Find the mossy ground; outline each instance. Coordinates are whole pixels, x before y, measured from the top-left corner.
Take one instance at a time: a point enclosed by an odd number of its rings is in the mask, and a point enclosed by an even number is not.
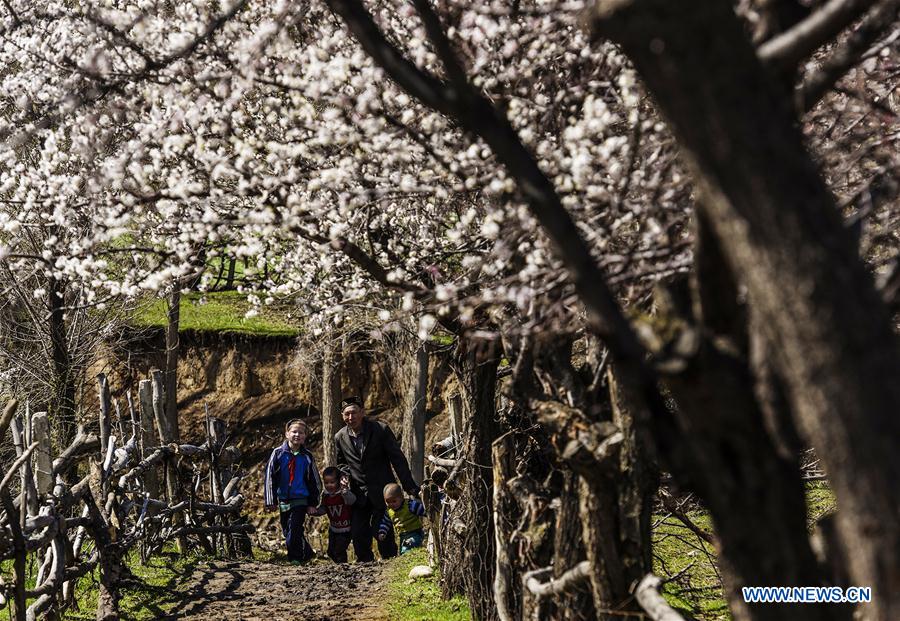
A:
[[[386,608],[390,621],[468,621],[471,617],[467,603],[462,596],[455,596],[448,600],[442,599],[437,572],[431,577],[411,581],[408,577],[409,572],[415,565],[427,565],[427,555],[424,549],[417,549],[391,560],[387,569],[389,601]]]
[[[179,323],[180,331],[188,331],[236,333],[263,336],[297,336],[300,332],[296,325],[296,319],[292,318],[288,309],[280,305],[260,306],[258,315],[248,318],[244,315],[253,307],[247,299],[247,294],[234,291],[225,291],[201,294],[192,292],[182,296]],[[165,327],[167,323],[167,301],[163,299],[155,299],[139,307],[133,318],[135,325],[143,327]]]

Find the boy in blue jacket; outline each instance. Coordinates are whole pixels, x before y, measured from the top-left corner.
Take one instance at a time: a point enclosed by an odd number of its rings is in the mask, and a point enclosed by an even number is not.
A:
[[[309,508],[318,506],[322,487],[321,481],[312,455],[304,446],[307,434],[306,424],[302,420],[292,419],[285,424],[285,443],[273,450],[266,468],[264,483],[264,503],[267,511],[274,511],[277,503],[280,514],[280,521],[286,541],[288,560],[296,565],[312,558],[313,553],[304,533],[305,519]]]

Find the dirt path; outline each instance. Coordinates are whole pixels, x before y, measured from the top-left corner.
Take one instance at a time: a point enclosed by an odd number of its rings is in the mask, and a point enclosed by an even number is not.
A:
[[[277,563],[217,561],[198,566],[194,571],[189,582],[190,587],[183,597],[184,604],[174,609],[167,619],[270,621],[289,618],[311,621],[387,621],[383,608],[386,592],[384,573],[385,565],[379,563],[338,565],[323,561],[300,567]]]

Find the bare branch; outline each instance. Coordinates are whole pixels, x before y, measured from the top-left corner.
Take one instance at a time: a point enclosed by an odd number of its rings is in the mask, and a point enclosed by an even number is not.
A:
[[[17,27],[22,23],[16,12],[13,8],[8,0],[3,0],[3,4],[12,17],[13,23],[13,28]]]
[[[544,568],[527,572],[523,577],[523,582],[530,592],[539,599],[564,593],[570,590],[588,579],[591,566],[586,559],[556,578],[551,578],[545,582],[540,579],[551,572],[551,568]]]
[[[36,441],[26,448],[24,452],[12,463],[9,470],[0,483],[0,490],[4,490],[20,468],[39,444],[40,443]]]
[[[358,0],[328,0],[327,5],[340,16],[365,50],[401,87],[427,105],[459,122],[466,130],[484,140],[504,165],[526,199],[533,214],[552,241],[557,254],[568,270],[570,278],[586,308],[589,325],[594,332],[606,342],[614,359],[619,363],[624,378],[632,387],[636,398],[640,399],[659,425],[667,425],[669,418],[653,372],[645,362],[645,351],[615,298],[578,227],[563,205],[553,184],[541,169],[503,113],[469,84],[464,94],[457,92],[461,87],[454,82],[455,89],[450,89],[442,81],[418,68],[390,43],[376,25],[372,16]],[[428,35],[439,48],[442,34],[435,32]],[[663,442],[672,434],[660,433]]]
[[[454,87],[459,90],[459,95],[469,95],[473,90],[470,86],[463,67],[453,50],[449,40],[445,34],[439,17],[432,8],[429,0],[413,0],[413,4],[420,15],[429,38],[434,45],[437,53],[443,64],[449,78]]]
[[[865,56],[874,44],[900,16],[900,0],[883,0],[864,16],[858,28],[832,50],[827,58],[813,70],[809,72],[795,91],[796,109],[802,112],[810,111],[822,97],[854,66]]]
[[[447,468],[455,468],[459,463],[462,459],[458,460],[441,458],[430,455],[427,458],[429,462],[437,466]]]
[[[7,429],[9,426],[15,414],[18,404],[18,400],[14,399],[8,403],[3,412],[2,417],[0,417],[0,440],[4,437]]]
[[[655,621],[684,621],[683,617],[674,610],[669,605],[661,595],[659,590],[664,581],[659,577],[648,573],[638,584],[634,591],[635,598],[647,615]]]
[[[793,71],[803,59],[812,54],[815,50],[831,40],[868,10],[877,0],[832,0],[820,9],[793,27],[767,41],[758,48],[758,56],[767,65],[781,71]]]
[[[680,521],[692,532],[700,538],[710,544],[715,545],[716,541],[715,536],[696,525],[687,515],[682,509],[681,505],[670,495],[665,490],[661,490],[660,497],[665,509]]]

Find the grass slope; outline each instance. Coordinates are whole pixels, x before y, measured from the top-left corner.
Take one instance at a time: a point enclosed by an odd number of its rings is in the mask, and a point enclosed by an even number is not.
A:
[[[423,578],[413,581],[408,578],[409,571],[416,565],[427,565],[427,555],[425,550],[420,548],[409,552],[390,561],[390,565],[387,571],[389,578],[389,600],[387,604],[387,612],[391,621],[468,621],[471,617],[467,602],[463,596],[455,596],[448,600],[442,599],[438,573],[429,578]]]
[[[252,305],[247,301],[246,294],[234,291],[204,293],[189,293],[182,296],[180,315],[180,331],[224,332],[263,336],[297,336],[300,331],[292,324],[286,308],[265,306],[259,308],[259,314],[251,318],[244,317]],[[167,323],[167,300],[157,299],[137,309],[133,320],[136,325],[144,327],[165,327]]]

